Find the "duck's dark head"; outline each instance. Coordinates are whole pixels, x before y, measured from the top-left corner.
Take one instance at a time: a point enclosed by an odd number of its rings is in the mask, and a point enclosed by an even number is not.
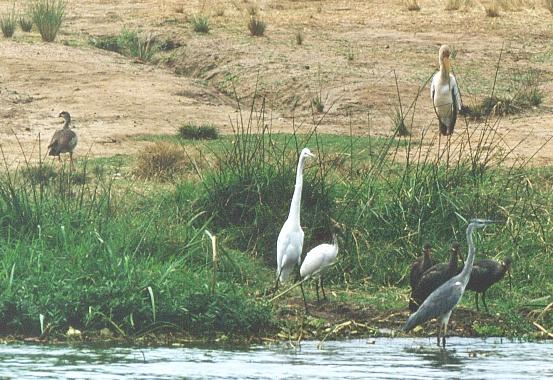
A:
[[[58,117],[60,117],[64,119],[66,124],[67,124],[71,121],[71,117],[69,113],[67,111],[63,111],[59,113]]]

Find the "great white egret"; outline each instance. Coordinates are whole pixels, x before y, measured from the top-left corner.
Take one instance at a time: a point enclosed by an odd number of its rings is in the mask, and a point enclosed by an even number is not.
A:
[[[437,338],[439,347],[441,331],[443,329],[442,345],[445,349],[448,322],[454,307],[458,304],[462,297],[469,281],[473,265],[475,254],[475,247],[472,237],[474,229],[478,228],[482,228],[493,222],[489,220],[479,219],[473,219],[469,224],[466,231],[467,240],[469,248],[469,252],[462,271],[443,284],[428,296],[416,312],[411,315],[403,327],[403,331],[409,331],[415,327],[433,318],[437,318],[439,322]]]
[[[324,243],[317,246],[310,250],[306,255],[300,268],[300,274],[303,280],[311,277],[320,276],[316,285],[317,301],[320,302],[319,293],[319,287],[320,285],[323,295],[323,299],[327,298],[324,291],[322,276],[322,271],[327,267],[331,265],[335,262],[338,252],[338,244],[336,235],[333,235],[333,244]]]
[[[441,135],[451,135],[454,129],[457,117],[457,113],[461,110],[462,104],[459,89],[454,75],[450,72],[451,68],[450,57],[451,51],[447,45],[442,45],[439,50],[439,71],[434,74],[431,83],[430,91],[435,112],[438,118],[440,131]]]
[[[478,294],[482,292],[482,301],[487,312],[488,308],[485,301],[485,294],[489,287],[501,280],[510,269],[512,261],[510,257],[505,257],[503,261],[501,262],[495,260],[485,259],[477,261],[474,264],[470,279],[467,285],[467,289],[475,292],[476,309],[479,310],[478,299]]]
[[[275,288],[275,292],[278,287],[279,282],[283,283],[287,281],[295,266],[300,264],[302,248],[303,247],[304,233],[300,224],[300,213],[301,199],[303,180],[303,171],[306,157],[315,157],[308,148],[303,148],[300,154],[297,167],[295,186],[288,217],[281,229],[277,241],[277,278]]]
[[[71,128],[70,130],[71,117],[69,113],[63,110],[58,116],[63,118],[65,120],[63,128],[55,132],[48,147],[49,151],[49,156],[57,156],[61,161],[60,154],[63,153],[69,153],[70,157],[70,162],[73,166],[73,151],[77,144],[78,139],[76,134]]]
[[[410,312],[415,312],[423,302],[431,293],[448,280],[460,272],[461,268],[458,267],[458,259],[460,248],[459,243],[455,242],[452,245],[449,261],[446,263],[439,263],[426,270],[422,275],[420,279],[412,290],[409,305]]]

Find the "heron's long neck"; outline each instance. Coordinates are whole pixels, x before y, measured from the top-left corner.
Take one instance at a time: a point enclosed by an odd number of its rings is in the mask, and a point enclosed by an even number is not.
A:
[[[295,186],[290,208],[288,219],[300,223],[300,215],[301,197],[303,181],[303,171],[305,158],[301,156],[298,163],[297,170]]]
[[[466,235],[469,248],[469,252],[462,271],[459,276],[461,281],[463,282],[464,286],[466,286],[470,278],[471,273],[473,265],[475,253],[475,246],[472,237],[474,226],[470,223],[467,229]]]

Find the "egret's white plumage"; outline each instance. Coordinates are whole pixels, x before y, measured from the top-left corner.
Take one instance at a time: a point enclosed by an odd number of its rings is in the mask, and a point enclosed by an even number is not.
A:
[[[323,299],[327,299],[324,290],[322,272],[325,268],[331,265],[335,262],[338,251],[338,244],[335,234],[333,237],[333,244],[326,244],[328,243],[321,244],[315,247],[308,252],[300,268],[300,275],[304,280],[314,276],[319,275],[318,283],[317,281],[316,285],[317,301],[320,302],[319,293],[319,287],[321,288],[323,295]],[[303,293],[304,300],[304,304],[306,304],[305,296]]]
[[[303,181],[303,171],[306,157],[315,157],[308,148],[304,148],[301,152],[298,162],[295,187],[288,217],[283,226],[279,234],[277,241],[277,287],[279,280],[284,283],[288,279],[296,264],[300,264],[302,248],[303,247],[304,233],[300,224],[300,213],[301,197]]]
[[[300,274],[302,278],[305,278],[313,276],[321,272],[322,270],[335,262],[338,252],[338,245],[336,237],[335,235],[333,238],[333,244],[324,243],[315,247],[308,252],[300,268]]]
[[[433,104],[439,122],[440,132],[443,135],[451,135],[454,129],[457,117],[457,113],[461,110],[462,104],[459,89],[455,77],[450,71],[450,48],[446,45],[442,45],[439,51],[439,71],[435,73],[432,79],[430,91]]]

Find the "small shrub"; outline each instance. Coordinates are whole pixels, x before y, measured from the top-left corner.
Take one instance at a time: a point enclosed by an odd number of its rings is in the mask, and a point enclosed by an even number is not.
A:
[[[22,169],[21,173],[24,178],[29,181],[31,185],[38,185],[36,184],[44,185],[48,184],[56,175],[56,173],[53,167],[49,165],[41,165],[39,166],[29,166]]]
[[[302,45],[304,40],[304,36],[302,32],[300,31],[298,31],[295,35],[296,44],[298,45]]]
[[[23,32],[30,32],[32,28],[33,24],[32,19],[30,19],[25,16],[21,16],[19,19],[19,24]]]
[[[485,8],[486,13],[487,17],[499,17],[499,6],[494,2],[493,1],[490,5]]]
[[[447,0],[446,7],[445,5],[445,10],[450,11],[452,11],[459,10],[461,6],[461,0]]]
[[[115,52],[120,53],[122,52],[122,48],[119,42],[119,36],[101,36],[99,37],[93,38],[90,40],[91,44],[97,48],[101,49]]]
[[[392,116],[392,122],[393,130],[397,135],[402,136],[409,136],[410,132],[405,123],[405,115],[404,115],[399,107],[396,107],[394,112]]]
[[[210,28],[209,24],[209,20],[207,16],[194,16],[191,21],[193,28],[193,30],[197,33],[201,33],[205,34],[209,32]]]
[[[420,7],[417,0],[405,0],[404,3],[406,7],[409,11],[420,11]]]
[[[262,20],[260,19],[256,16],[251,16],[248,25],[248,29],[249,29],[252,36],[263,36],[265,32],[266,27],[266,23]]]
[[[179,128],[179,136],[184,139],[198,140],[203,139],[218,139],[218,132],[217,128],[212,125],[205,124],[198,126],[192,123],[187,123]]]
[[[544,6],[552,15],[553,13],[553,0],[544,0]]]
[[[312,99],[312,104],[314,108],[315,108],[317,112],[322,113],[324,110],[324,103],[320,96],[318,95]]]
[[[154,54],[158,51],[158,47],[156,43],[156,39],[154,35],[150,33],[141,36],[137,31],[132,31],[125,29],[123,29],[117,39],[117,43],[120,48],[122,53],[140,60],[146,62],[151,60]]]
[[[15,12],[13,9],[11,12],[0,17],[0,27],[4,36],[4,37],[8,38],[12,37],[15,31],[16,25],[16,21]]]
[[[55,39],[64,19],[67,2],[64,0],[33,0],[30,6],[30,12],[33,21],[40,33],[43,41],[47,42],[51,42]]]
[[[183,150],[177,145],[167,142],[157,142],[148,146],[138,155],[135,173],[138,177],[152,179],[166,180],[171,179],[178,173],[185,156]]]

